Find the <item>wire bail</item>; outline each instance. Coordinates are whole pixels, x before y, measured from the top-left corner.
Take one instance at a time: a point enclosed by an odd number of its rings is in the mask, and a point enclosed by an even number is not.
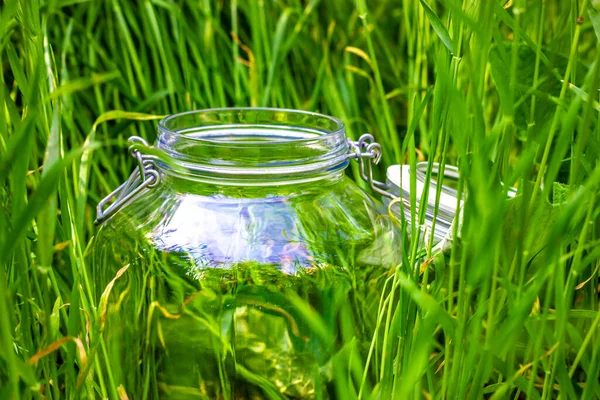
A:
[[[391,188],[390,184],[378,181],[373,178],[373,165],[377,165],[381,159],[382,155],[382,149],[380,144],[374,140],[373,134],[363,134],[357,142],[350,139],[347,140],[351,150],[347,157],[356,160],[359,164],[359,169],[361,178],[368,183],[373,190],[378,193],[391,199],[395,199],[397,196],[387,190]]]
[[[128,141],[130,143],[129,150],[130,155],[136,160],[137,167],[126,181],[98,203],[97,210],[97,217],[93,224],[100,225],[121,209],[128,202],[143,191],[155,187],[160,183],[161,177],[156,168],[156,165],[153,159],[142,154],[137,148],[136,144],[140,144],[147,147],[148,143],[143,138],[136,136],[131,136]],[[113,200],[112,204],[108,205]]]

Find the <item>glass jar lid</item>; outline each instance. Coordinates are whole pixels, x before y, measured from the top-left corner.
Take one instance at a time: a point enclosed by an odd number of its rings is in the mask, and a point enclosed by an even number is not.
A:
[[[425,213],[425,227],[420,227],[429,230],[428,234],[433,234],[434,238],[433,243],[437,244],[445,240],[452,241],[452,223],[462,224],[462,215],[461,210],[463,209],[465,196],[458,200],[458,193],[456,188],[459,178],[459,171],[457,167],[449,165],[445,166],[443,172],[443,183],[440,189],[439,204],[436,198],[439,183],[437,179],[440,173],[440,164],[433,163],[432,178],[429,183],[429,191],[425,193],[425,184],[428,166],[428,162],[421,162],[416,164],[415,172],[411,171],[410,165],[392,165],[387,170],[387,182],[392,198],[399,197],[403,203],[402,209],[406,220],[411,221],[410,199],[411,187],[411,174],[415,174],[416,185],[415,189],[416,205],[416,211],[418,215],[422,197],[427,193],[427,201]],[[517,192],[515,188],[508,188],[507,194],[510,199],[515,196]]]
[[[462,209],[463,199],[459,203],[457,197],[457,191],[452,187],[452,183],[456,183],[459,177],[458,168],[447,165],[444,170],[444,185],[441,186],[441,190],[437,215],[435,211],[436,205],[436,195],[438,183],[435,179],[430,180],[427,196],[427,207],[425,211],[425,224],[430,230],[433,225],[434,244],[439,242],[449,235],[451,231],[451,227],[457,212],[457,205]],[[401,198],[409,202],[410,196],[411,169],[409,165],[391,165],[387,171],[387,176],[388,182],[391,186],[390,191]],[[427,162],[421,162],[416,164],[416,170],[414,173],[416,177],[416,203],[418,207],[424,194],[426,175],[428,164]],[[404,207],[404,216],[409,222],[411,213],[409,203],[408,207]],[[435,164],[432,171],[433,176],[437,176],[439,172],[439,165]],[[435,227],[433,222],[435,219]]]

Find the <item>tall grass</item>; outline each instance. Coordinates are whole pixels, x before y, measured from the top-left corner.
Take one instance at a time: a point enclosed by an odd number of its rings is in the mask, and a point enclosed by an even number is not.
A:
[[[383,299],[378,318],[385,341],[369,363],[378,363],[379,383],[371,392],[357,381],[347,398],[579,398],[600,398],[600,240],[598,195],[600,180],[600,4],[590,0],[550,2],[539,0],[487,1],[465,0],[351,2],[338,0],[277,1],[69,0],[4,0],[0,7],[0,197],[4,212],[0,212],[0,399],[43,398],[143,398],[117,382],[101,379],[105,368],[89,349],[90,339],[100,333],[102,311],[92,294],[86,251],[93,240],[95,204],[123,181],[133,167],[124,149],[128,135],[154,139],[154,117],[185,110],[232,106],[268,106],[316,110],[345,120],[350,138],[370,131],[384,147],[383,165],[424,161],[456,164],[462,173],[458,186],[466,193],[463,224],[454,226],[455,243],[442,254],[423,253],[414,240],[405,244],[402,263],[393,274],[391,297]],[[415,236],[424,213],[403,228]],[[508,186],[518,187],[518,196],[506,201]]]

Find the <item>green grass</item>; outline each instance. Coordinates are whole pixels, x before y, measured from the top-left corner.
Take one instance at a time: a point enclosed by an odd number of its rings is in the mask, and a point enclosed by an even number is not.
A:
[[[252,105],[316,110],[345,120],[352,139],[367,131],[374,134],[384,149],[382,166],[400,162],[414,164],[420,159],[457,165],[462,173],[458,186],[468,192],[460,240],[442,256],[407,243],[402,264],[396,269],[377,317],[383,338],[369,362],[378,364],[379,380],[371,391],[356,382],[345,387],[346,398],[481,398],[600,398],[599,226],[600,144],[600,4],[594,0],[504,2],[467,0],[408,1],[237,1],[3,0],[0,10],[0,196],[4,212],[0,212],[0,399],[117,398],[144,398],[118,383],[103,378],[107,369],[89,343],[100,334],[102,309],[93,295],[87,251],[95,233],[93,222],[96,203],[124,180],[134,166],[126,153],[126,138],[134,134],[153,141],[156,116],[192,109]],[[501,182],[518,187],[519,195],[509,202]],[[403,228],[416,234],[416,223]]]

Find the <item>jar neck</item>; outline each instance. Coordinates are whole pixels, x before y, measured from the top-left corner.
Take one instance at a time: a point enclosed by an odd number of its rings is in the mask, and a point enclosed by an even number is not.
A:
[[[174,179],[181,179],[206,183],[233,186],[257,186],[290,185],[313,182],[325,179],[337,179],[348,165],[348,145],[343,124],[337,119],[318,114],[291,110],[242,108],[238,109],[218,109],[179,114],[161,120],[156,148],[167,156],[167,161],[157,163],[163,174]]]
[[[177,193],[182,193],[205,196],[222,196],[228,198],[254,198],[287,197],[295,195],[327,190],[343,181],[346,177],[344,171],[322,175],[315,178],[307,178],[294,180],[288,179],[259,180],[253,181],[246,178],[226,181],[221,178],[207,178],[194,175],[183,175],[169,171],[163,174],[161,186],[170,191]]]

